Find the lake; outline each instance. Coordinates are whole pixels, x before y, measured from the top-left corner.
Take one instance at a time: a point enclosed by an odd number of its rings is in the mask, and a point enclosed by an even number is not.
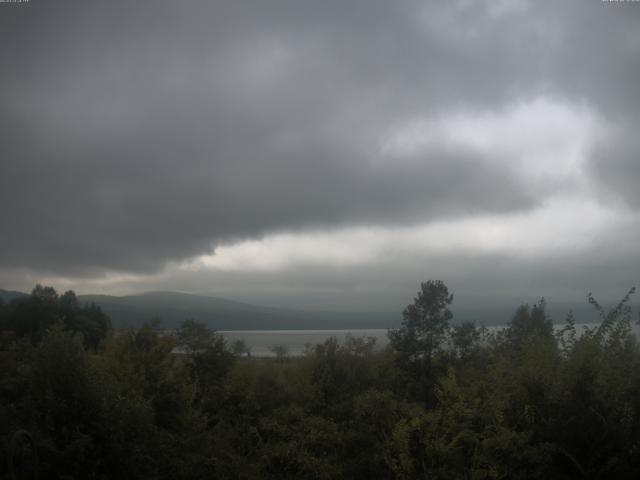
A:
[[[338,329],[334,330],[258,330],[236,331],[219,331],[230,345],[237,340],[244,340],[246,346],[250,348],[252,356],[261,357],[276,357],[271,349],[277,346],[285,347],[289,356],[299,356],[303,354],[306,347],[320,344],[331,337],[335,337],[342,344],[348,336],[359,338],[366,337],[372,337],[376,339],[376,347],[382,349],[388,344],[387,329]],[[578,333],[582,332],[584,327],[592,328],[598,324],[592,323],[575,325]],[[494,331],[504,328],[504,326],[491,326],[487,329]],[[565,324],[556,324],[555,329],[561,329]],[[634,323],[633,330],[638,335],[638,328]]]

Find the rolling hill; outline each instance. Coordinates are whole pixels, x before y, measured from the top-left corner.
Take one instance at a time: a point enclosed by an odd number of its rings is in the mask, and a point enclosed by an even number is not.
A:
[[[114,326],[137,325],[152,319],[159,319],[164,327],[171,328],[176,326],[185,319],[192,319],[203,322],[216,330],[263,330],[296,329],[387,328],[396,327],[400,321],[400,314],[382,312],[324,312],[274,308],[259,306],[213,297],[173,292],[149,292],[144,294],[123,296],[91,295],[79,295],[79,300],[84,303],[96,303],[111,317]]]
[[[210,296],[171,292],[148,292],[142,294],[122,296],[98,295],[78,295],[80,303],[96,303],[109,315],[115,327],[128,326],[138,326],[149,320],[158,319],[164,328],[174,328],[187,318],[203,322],[217,330],[306,330],[395,328],[401,324],[401,312],[351,312],[315,311],[259,306]],[[513,314],[517,305],[499,305],[485,308],[453,308],[454,322],[473,321],[487,325],[505,325]],[[595,309],[585,302],[581,304],[556,304],[547,311],[557,324],[562,324],[567,312],[572,308],[579,323],[599,322]],[[6,302],[28,296],[26,293],[0,289],[0,300]]]
[[[16,291],[12,291],[8,290],[0,289],[0,300],[7,303],[15,299],[23,298],[28,296],[28,294],[22,292]]]

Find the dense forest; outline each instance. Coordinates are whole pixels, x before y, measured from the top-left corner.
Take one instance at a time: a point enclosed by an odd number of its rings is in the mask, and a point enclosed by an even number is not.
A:
[[[41,478],[108,479],[395,479],[640,478],[640,352],[631,328],[630,291],[612,311],[605,311],[590,294],[588,300],[601,316],[601,325],[581,331],[570,313],[563,327],[554,329],[543,302],[518,307],[506,328],[497,332],[469,323],[457,324],[451,310],[453,297],[442,281],[423,282],[414,302],[404,310],[402,327],[389,331],[390,345],[377,350],[372,339],[352,338],[341,344],[334,339],[310,348],[303,357],[251,358],[201,323],[187,320],[170,335],[151,322],[134,329],[112,330],[108,317],[95,305],[82,305],[72,291],[59,295],[53,288],[37,286],[28,297],[0,304],[0,446],[3,454],[0,478],[30,478],[36,468]],[[27,445],[31,438],[38,453]]]

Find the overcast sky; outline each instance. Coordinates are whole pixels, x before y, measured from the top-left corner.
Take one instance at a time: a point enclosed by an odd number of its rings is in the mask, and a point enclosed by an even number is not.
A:
[[[210,294],[265,304],[331,310],[398,310],[411,301],[422,280],[443,279],[461,306],[485,306],[498,302],[582,301],[589,290],[604,299],[619,299],[640,277],[640,2],[488,0],[408,1],[216,0],[31,0],[26,3],[0,3],[0,288],[29,290],[38,282],[76,291],[122,294],[158,289]]]

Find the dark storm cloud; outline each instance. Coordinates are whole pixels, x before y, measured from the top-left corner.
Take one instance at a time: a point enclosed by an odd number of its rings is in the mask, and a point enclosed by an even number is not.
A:
[[[3,233],[0,237],[0,265],[76,274],[103,270],[152,271],[167,261],[207,252],[212,244],[283,229],[354,224],[405,224],[438,218],[531,208],[541,200],[532,186],[475,151],[435,145],[411,158],[380,158],[380,141],[393,127],[415,117],[437,117],[453,108],[494,109],[509,101],[546,94],[588,103],[614,121],[637,106],[638,37],[634,29],[640,9],[571,2],[498,9],[495,2],[352,2],[56,1],[33,0],[27,4],[0,4],[0,138],[0,200],[3,206]]]
[[[640,120],[636,122],[628,121],[611,128],[608,137],[599,143],[594,150],[589,166],[592,174],[598,181],[601,195],[607,199],[623,200],[630,208],[636,210],[640,209],[640,190],[637,185],[640,178],[640,138],[637,133]]]

